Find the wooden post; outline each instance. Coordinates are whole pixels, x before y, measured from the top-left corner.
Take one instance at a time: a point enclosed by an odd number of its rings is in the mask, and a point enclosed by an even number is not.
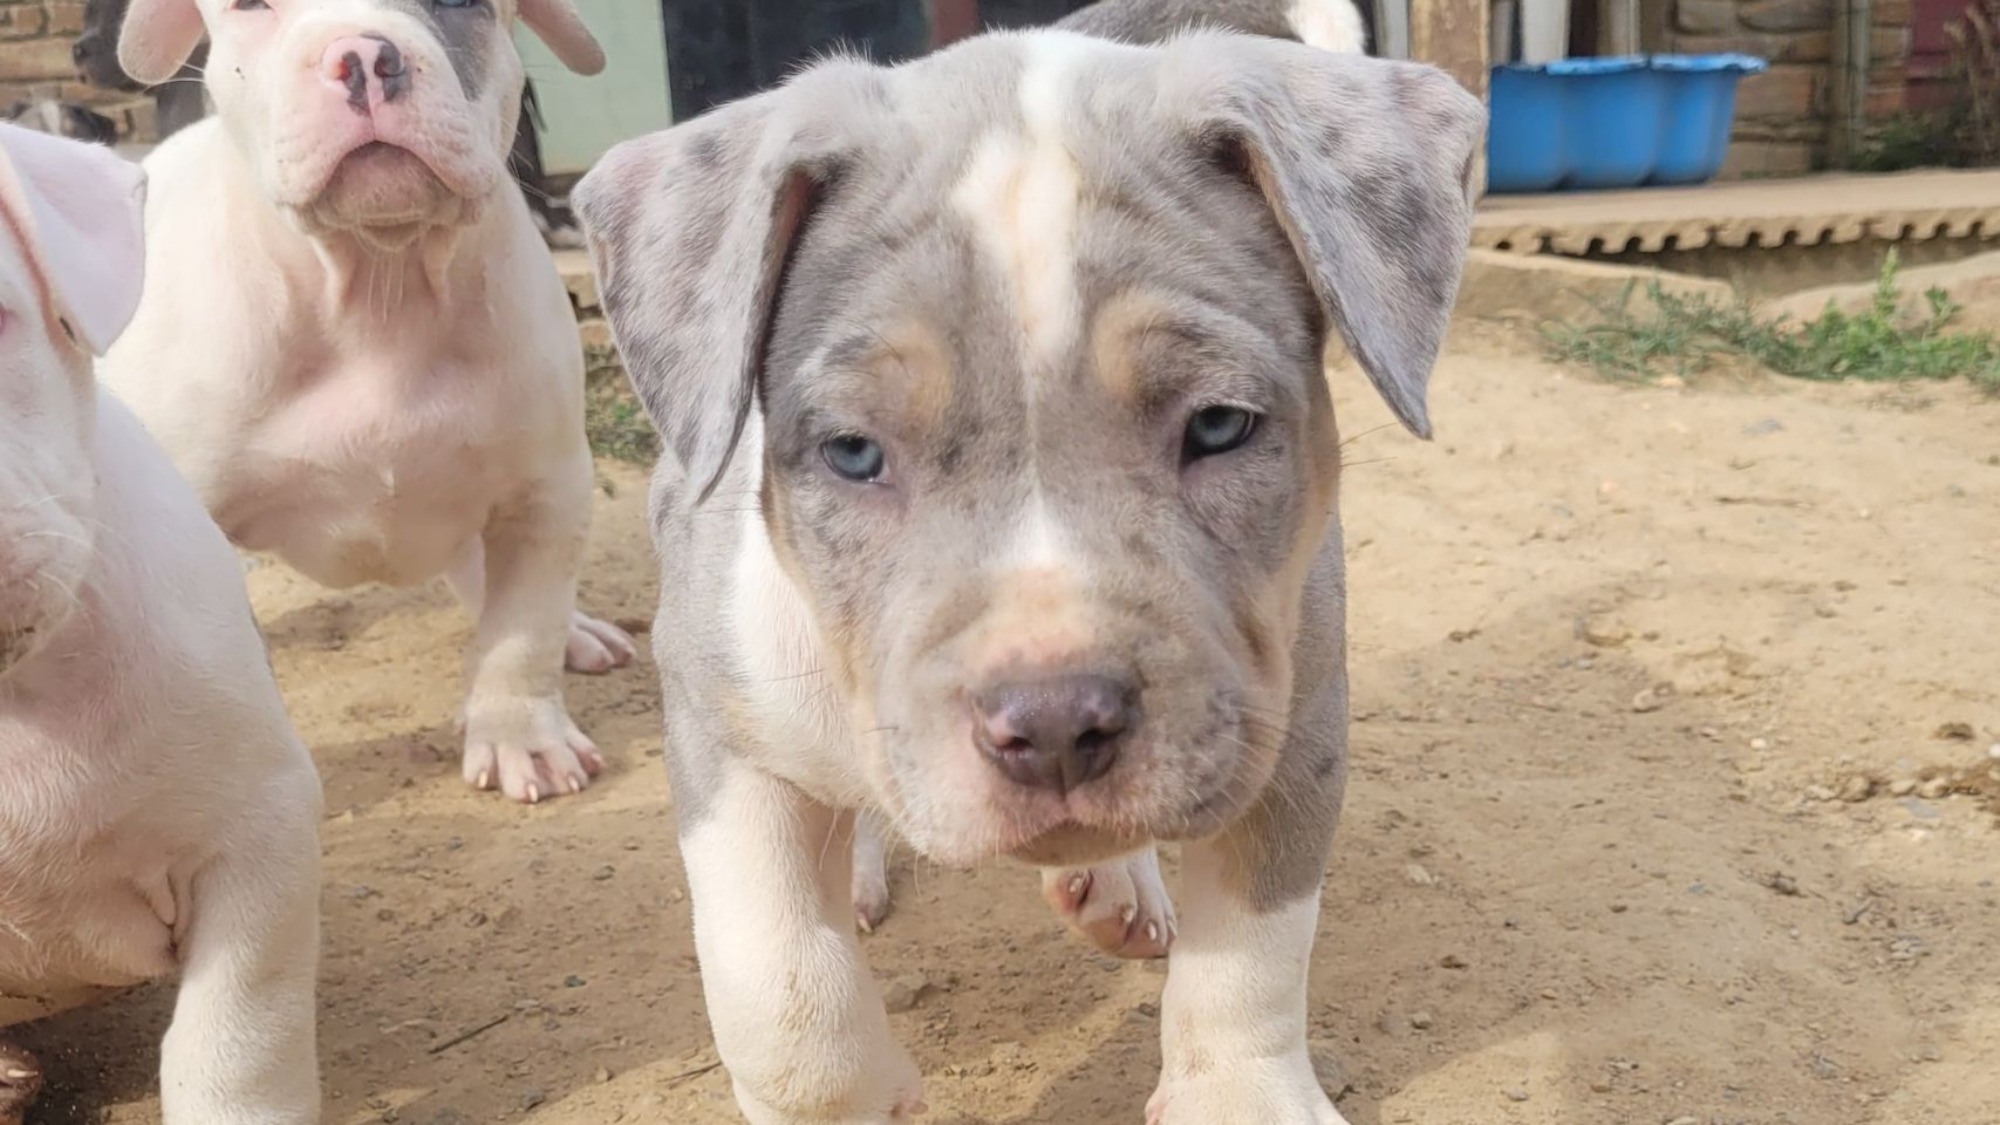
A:
[[[1489,23],[1490,0],[1410,0],[1410,58],[1442,68],[1483,101],[1488,101],[1491,42]],[[1474,182],[1480,195],[1485,193],[1486,167],[1485,144],[1483,138],[1474,162]]]

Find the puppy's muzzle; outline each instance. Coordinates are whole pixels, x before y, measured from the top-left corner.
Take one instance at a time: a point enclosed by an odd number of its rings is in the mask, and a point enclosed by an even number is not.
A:
[[[1127,679],[1102,675],[1071,674],[1002,684],[979,694],[974,701],[973,735],[980,752],[1008,779],[1018,785],[1064,795],[1107,774],[1141,720],[1137,689]]]
[[[319,67],[321,77],[330,89],[337,92],[357,114],[370,115],[377,106],[396,102],[408,94],[412,85],[412,76],[401,48],[384,36],[372,32],[333,40],[324,50]]]

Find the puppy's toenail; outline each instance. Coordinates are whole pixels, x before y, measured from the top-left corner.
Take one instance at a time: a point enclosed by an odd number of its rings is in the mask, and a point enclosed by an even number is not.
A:
[[[1084,874],[1076,874],[1068,881],[1067,892],[1070,897],[1079,899],[1083,896],[1088,884],[1088,876]]]
[[[489,771],[482,771],[478,774],[475,784],[476,788],[482,790],[490,788],[491,776]]]
[[[1146,934],[1149,942],[1158,943],[1160,939],[1160,931],[1157,923],[1149,922],[1146,928]]]
[[[1136,908],[1132,906],[1128,905],[1121,908],[1120,913],[1121,924],[1128,927],[1132,924],[1136,917]]]
[[[527,787],[528,804],[538,804],[541,798],[539,787],[531,783]]]

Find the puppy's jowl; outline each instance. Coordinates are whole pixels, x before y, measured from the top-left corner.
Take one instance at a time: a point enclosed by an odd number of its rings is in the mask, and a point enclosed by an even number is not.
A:
[[[129,320],[142,288],[142,173],[107,150],[0,125],[0,423],[0,1028],[41,1017],[125,985],[179,974],[179,993],[160,1059],[164,1125],[311,1125],[319,1120],[313,1001],[318,952],[320,788],[309,755],[289,724],[245,593],[239,560],[182,478],[135,418],[92,380],[92,353],[101,353]],[[35,1059],[0,1036],[0,1125],[18,1125],[42,1078]]]
[[[163,441],[231,539],[242,548],[273,553],[318,582],[339,588],[369,581],[408,585],[447,575],[478,623],[468,658],[464,777],[528,802],[582,789],[603,766],[598,750],[570,719],[563,700],[562,667],[600,673],[629,661],[635,648],[619,629],[574,611],[594,478],[583,422],[584,364],[568,296],[505,166],[524,78],[510,33],[517,15],[573,70],[595,73],[604,56],[566,0],[484,0],[452,5],[390,0],[132,0],[120,47],[125,70],[147,82],[170,76],[207,31],[207,84],[216,115],[179,132],[150,156],[148,282],[132,329],[104,362],[104,377]]]
[[[614,150],[576,191],[619,344],[667,447],[651,498],[664,590],[656,633],[672,771],[709,1013],[743,1113],[756,1125],[903,1122],[921,1106],[920,1075],[892,1033],[853,932],[847,847],[857,809],[881,818],[928,858],[956,865],[1005,855],[1049,869],[1112,863],[1167,841],[1184,843],[1179,927],[1163,1003],[1164,1071],[1147,1115],[1157,1125],[1328,1125],[1339,1120],[1307,1057],[1307,974],[1324,869],[1344,787],[1347,707],[1337,433],[1321,355],[1336,331],[1408,428],[1427,436],[1425,387],[1454,298],[1471,220],[1470,163],[1484,119],[1477,102],[1437,70],[1208,31],[1147,48],[1059,31],[988,36],[895,70],[830,60],[779,89]]]

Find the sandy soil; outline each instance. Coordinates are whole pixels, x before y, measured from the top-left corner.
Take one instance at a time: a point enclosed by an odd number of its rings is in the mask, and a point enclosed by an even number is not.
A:
[[[1327,893],[1312,990],[1312,1028],[1329,1081],[1356,1125],[1596,1122],[1978,1125],[2000,1121],[2000,840],[1987,746],[2000,741],[2000,408],[1957,386],[1904,391],[1730,381],[1689,389],[1625,389],[1548,368],[1502,338],[1466,330],[1435,380],[1440,441],[1426,447],[1398,433],[1353,371],[1336,375],[1353,457],[1345,492],[1352,561],[1355,785]],[[319,754],[328,794],[323,1046],[330,1125],[735,1122],[706,1034],[649,668],[571,684],[578,713],[611,755],[611,773],[585,796],[525,810],[462,788],[450,726],[466,624],[442,590],[327,595],[267,566],[251,576],[295,719]],[[950,875],[900,859],[898,911],[868,951],[914,1003],[894,1019],[929,1075],[933,1120],[953,1124],[1137,1122],[1154,1077],[1159,968],[1106,961],[1065,936],[1019,868]],[[151,1079],[167,994],[156,989],[27,1030],[57,1070],[42,1125],[157,1122]],[[651,575],[638,474],[608,466],[584,602],[609,617],[649,617]]]

